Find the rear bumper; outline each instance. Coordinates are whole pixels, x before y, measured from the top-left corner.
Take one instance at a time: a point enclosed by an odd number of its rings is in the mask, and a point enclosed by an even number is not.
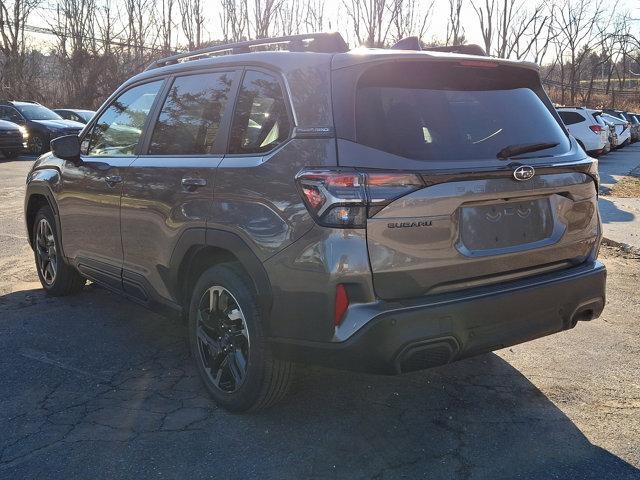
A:
[[[397,303],[381,302],[369,309],[370,317],[358,330],[345,341],[320,343],[285,339],[272,339],[275,353],[281,358],[337,368],[387,374],[393,374],[433,367],[464,358],[513,345],[571,328],[580,320],[590,320],[601,315],[605,302],[606,269],[600,262],[592,262],[568,270],[510,283],[421,299],[417,301]]]
[[[585,149],[587,153],[595,151],[599,151],[603,149],[606,143],[606,141],[602,139],[595,135],[592,136],[596,138],[582,138],[581,141],[583,142]]]

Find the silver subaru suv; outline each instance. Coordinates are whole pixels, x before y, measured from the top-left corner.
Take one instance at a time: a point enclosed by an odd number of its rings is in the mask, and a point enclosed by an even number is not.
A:
[[[598,318],[605,303],[605,268],[596,259],[601,238],[597,199],[597,164],[570,137],[542,88],[536,65],[487,57],[474,45],[420,51],[419,41],[405,40],[398,48],[350,50],[338,34],[309,34],[218,46],[159,60],[118,88],[79,135],[52,140],[52,152],[39,158],[28,175],[25,203],[27,229],[42,286],[53,296],[81,291],[87,279],[146,306],[186,318],[192,355],[205,386],[219,405],[236,412],[261,409],[284,397],[296,364],[302,362],[390,375],[429,368],[572,328],[578,321]]]

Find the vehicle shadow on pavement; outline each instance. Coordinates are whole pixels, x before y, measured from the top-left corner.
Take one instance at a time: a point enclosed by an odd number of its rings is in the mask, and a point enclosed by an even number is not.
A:
[[[633,213],[621,209],[613,202],[606,197],[600,196],[598,200],[598,206],[600,213],[602,223],[606,224],[630,222],[634,221],[635,217]]]
[[[0,296],[0,347],[3,353],[0,377],[0,478],[113,478],[158,476],[168,478],[334,478],[597,479],[640,479],[640,470],[590,442],[576,425],[524,375],[493,353],[432,370],[393,378],[300,366],[298,379],[288,399],[260,415],[231,415],[211,404],[192,366],[182,324],[150,313],[99,288],[89,286],[79,296],[53,299],[36,289]],[[548,371],[549,378],[562,374]]]

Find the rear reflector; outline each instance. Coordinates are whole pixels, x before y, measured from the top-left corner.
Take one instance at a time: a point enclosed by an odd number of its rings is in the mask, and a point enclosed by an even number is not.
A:
[[[349,301],[347,292],[345,286],[342,284],[338,284],[336,287],[335,301],[334,310],[334,326],[339,326],[342,322],[344,316],[347,310],[349,305]]]

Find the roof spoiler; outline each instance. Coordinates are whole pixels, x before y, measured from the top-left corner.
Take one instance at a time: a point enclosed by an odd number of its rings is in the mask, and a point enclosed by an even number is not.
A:
[[[392,46],[391,49],[402,50],[429,51],[464,54],[468,55],[485,56],[486,58],[487,55],[483,48],[475,44],[470,44],[451,46],[429,46],[423,47],[422,43],[418,37],[413,36],[401,39]]]

